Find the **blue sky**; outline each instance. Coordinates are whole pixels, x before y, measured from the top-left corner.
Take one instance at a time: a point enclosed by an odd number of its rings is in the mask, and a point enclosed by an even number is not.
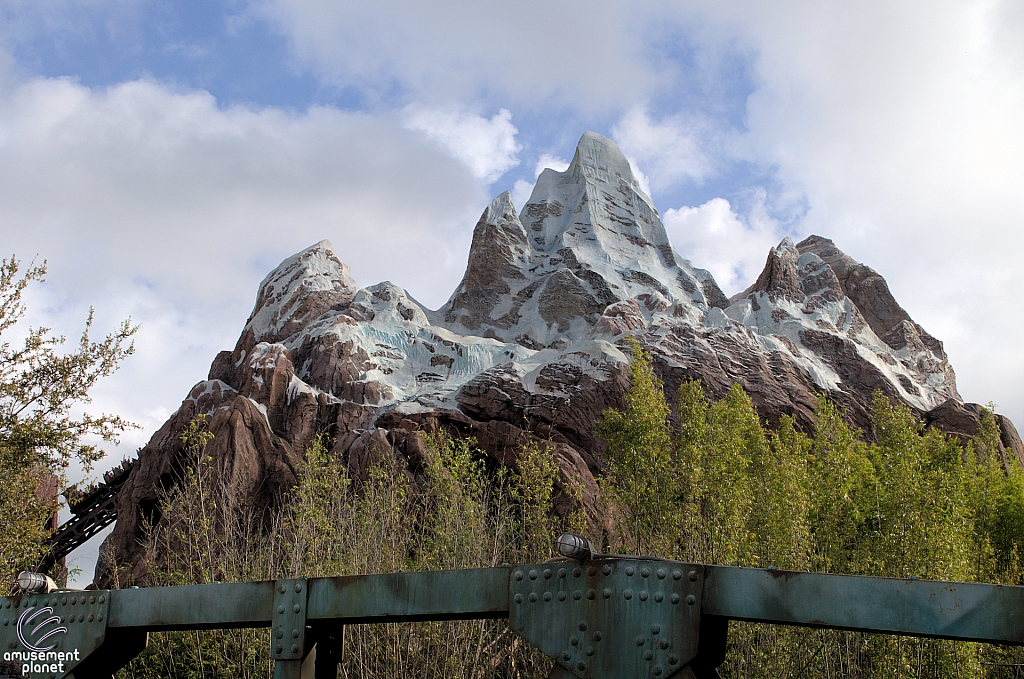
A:
[[[754,281],[769,248],[785,236],[823,235],[885,276],[901,305],[947,347],[965,400],[988,402],[1024,425],[1024,357],[1019,349],[1024,322],[1016,297],[1024,282],[1024,20],[1024,6],[1014,1],[817,2],[549,0],[502,4],[464,1],[375,3],[314,0],[180,0],[8,0],[0,6],[0,240],[6,252],[49,259],[50,280],[33,292],[31,321],[74,336],[91,304],[102,329],[129,315],[142,324],[136,357],[96,391],[95,409],[121,413],[143,426],[123,440],[125,453],[142,445],[206,371],[216,351],[233,346],[263,276],[283,258],[325,237],[332,240],[363,286],[390,279],[432,308],[444,302],[463,273],[473,224],[490,199],[507,189],[521,201],[541,168],[567,162],[582,131],[591,129],[616,139],[647,184],[677,250],[712,273],[730,295]]]

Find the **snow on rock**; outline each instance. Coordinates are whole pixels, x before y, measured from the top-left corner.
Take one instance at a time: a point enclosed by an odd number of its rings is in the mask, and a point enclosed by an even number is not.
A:
[[[295,464],[316,434],[326,431],[358,480],[385,446],[393,446],[414,461],[422,454],[422,431],[443,427],[473,437],[500,462],[513,462],[517,442],[524,436],[546,441],[559,461],[561,483],[574,479],[593,491],[603,449],[592,428],[604,409],[621,406],[628,383],[628,337],[635,337],[652,356],[654,365],[672,395],[684,380],[698,379],[714,399],[739,382],[765,418],[776,423],[784,414],[808,428],[821,393],[839,403],[851,424],[867,429],[872,392],[879,391],[916,409],[933,425],[969,438],[980,411],[962,404],[944,348],[897,304],[881,275],[841,252],[830,240],[813,235],[797,245],[787,238],[769,252],[763,272],[749,289],[727,300],[710,274],[678,256],[657,213],[620,150],[609,139],[587,131],[566,171],[543,170],[527,203],[518,212],[508,192],[501,194],[485,209],[475,227],[465,275],[446,304],[431,312],[390,281],[360,289],[328,240],[284,260],[260,285],[254,309],[234,349],[216,356],[207,380],[196,385],[182,406],[140,454],[130,495],[122,496],[117,527],[109,539],[119,560],[135,560],[143,507],[156,501],[163,476],[181,465],[178,433],[196,413],[212,414],[210,429],[222,468],[239,469],[232,459],[244,459],[247,492],[257,504],[273,502],[269,489],[288,488]],[[1024,457],[1024,448],[1011,423],[1000,419],[1006,450]]]

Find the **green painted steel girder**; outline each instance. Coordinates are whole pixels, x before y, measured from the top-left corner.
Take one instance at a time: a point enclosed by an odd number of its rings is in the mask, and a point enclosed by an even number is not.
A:
[[[268,627],[276,677],[335,677],[344,624],[448,619],[507,618],[512,629],[558,663],[552,676],[594,679],[713,677],[724,656],[728,620],[736,620],[1024,645],[1024,587],[791,572],[772,569],[748,569],[615,556],[494,568],[81,592],[65,591],[0,598],[0,650],[5,658],[54,668],[32,676],[108,677],[145,648],[148,631]]]

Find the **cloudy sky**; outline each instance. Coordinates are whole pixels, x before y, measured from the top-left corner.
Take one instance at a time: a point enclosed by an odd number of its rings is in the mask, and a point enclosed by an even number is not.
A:
[[[49,260],[49,281],[32,292],[30,321],[74,336],[92,305],[102,330],[129,316],[142,325],[134,358],[95,392],[94,409],[122,414],[142,425],[112,455],[135,452],[173,411],[219,350],[232,347],[253,303],[259,280],[282,259],[322,238],[330,238],[363,286],[391,279],[432,309],[445,302],[463,272],[473,223],[492,196],[510,189],[520,205],[541,168],[564,166],[584,129],[616,139],[647,183],[678,251],[714,274],[728,295],[753,282],[772,244],[820,233],[885,276],[898,300],[917,321],[946,344],[965,400],[989,402],[1024,426],[1024,315],[1015,302],[1024,285],[1024,4],[1016,1],[944,2],[612,2],[605,0],[376,2],[334,0],[6,0],[0,4],[0,251]]]

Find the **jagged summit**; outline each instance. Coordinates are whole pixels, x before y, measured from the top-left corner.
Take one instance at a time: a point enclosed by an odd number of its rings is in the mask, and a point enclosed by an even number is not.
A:
[[[500,463],[513,463],[517,443],[542,440],[557,461],[559,484],[583,488],[583,501],[592,515],[604,448],[592,427],[607,407],[621,407],[628,382],[629,336],[646,348],[670,395],[686,380],[699,380],[713,399],[723,397],[734,383],[743,386],[763,418],[776,423],[784,415],[809,428],[821,393],[840,405],[849,423],[868,430],[871,396],[876,390],[914,409],[929,424],[969,439],[979,431],[981,407],[960,400],[952,368],[939,342],[914,323],[877,272],[845,255],[829,240],[815,235],[795,244],[788,237],[771,250],[755,284],[729,301],[709,274],[676,254],[658,215],[617,146],[601,135],[585,132],[567,171],[544,170],[526,204],[518,212],[507,192],[494,199],[475,226],[465,275],[447,303],[435,313],[426,310],[399,287],[387,282],[360,289],[330,243],[324,240],[283,261],[260,285],[254,308],[233,350],[219,353],[209,371],[142,451],[118,500],[118,521],[103,550],[106,559],[138,564],[140,538],[167,481],[186,464],[179,436],[195,415],[206,414],[213,439],[207,449],[241,507],[266,506],[295,482],[294,470],[314,436],[326,432],[354,479],[361,478],[387,448],[405,454],[412,474],[423,460],[423,432],[441,429],[473,438]],[[1010,421],[1000,417],[1001,454],[1024,458],[1024,445]],[[102,561],[97,582],[104,582]]]
[[[590,131],[581,137],[571,164],[564,172],[544,169],[528,201],[517,215],[509,194],[501,194],[484,212],[475,229],[466,274],[450,300],[431,317],[433,322],[460,333],[476,333],[533,348],[562,347],[589,334],[607,306],[646,293],[658,294],[670,305],[679,305],[679,313],[698,319],[710,307],[728,305],[724,296],[709,271],[695,268],[675,252],[650,198],[641,189],[626,158],[611,140]]]

